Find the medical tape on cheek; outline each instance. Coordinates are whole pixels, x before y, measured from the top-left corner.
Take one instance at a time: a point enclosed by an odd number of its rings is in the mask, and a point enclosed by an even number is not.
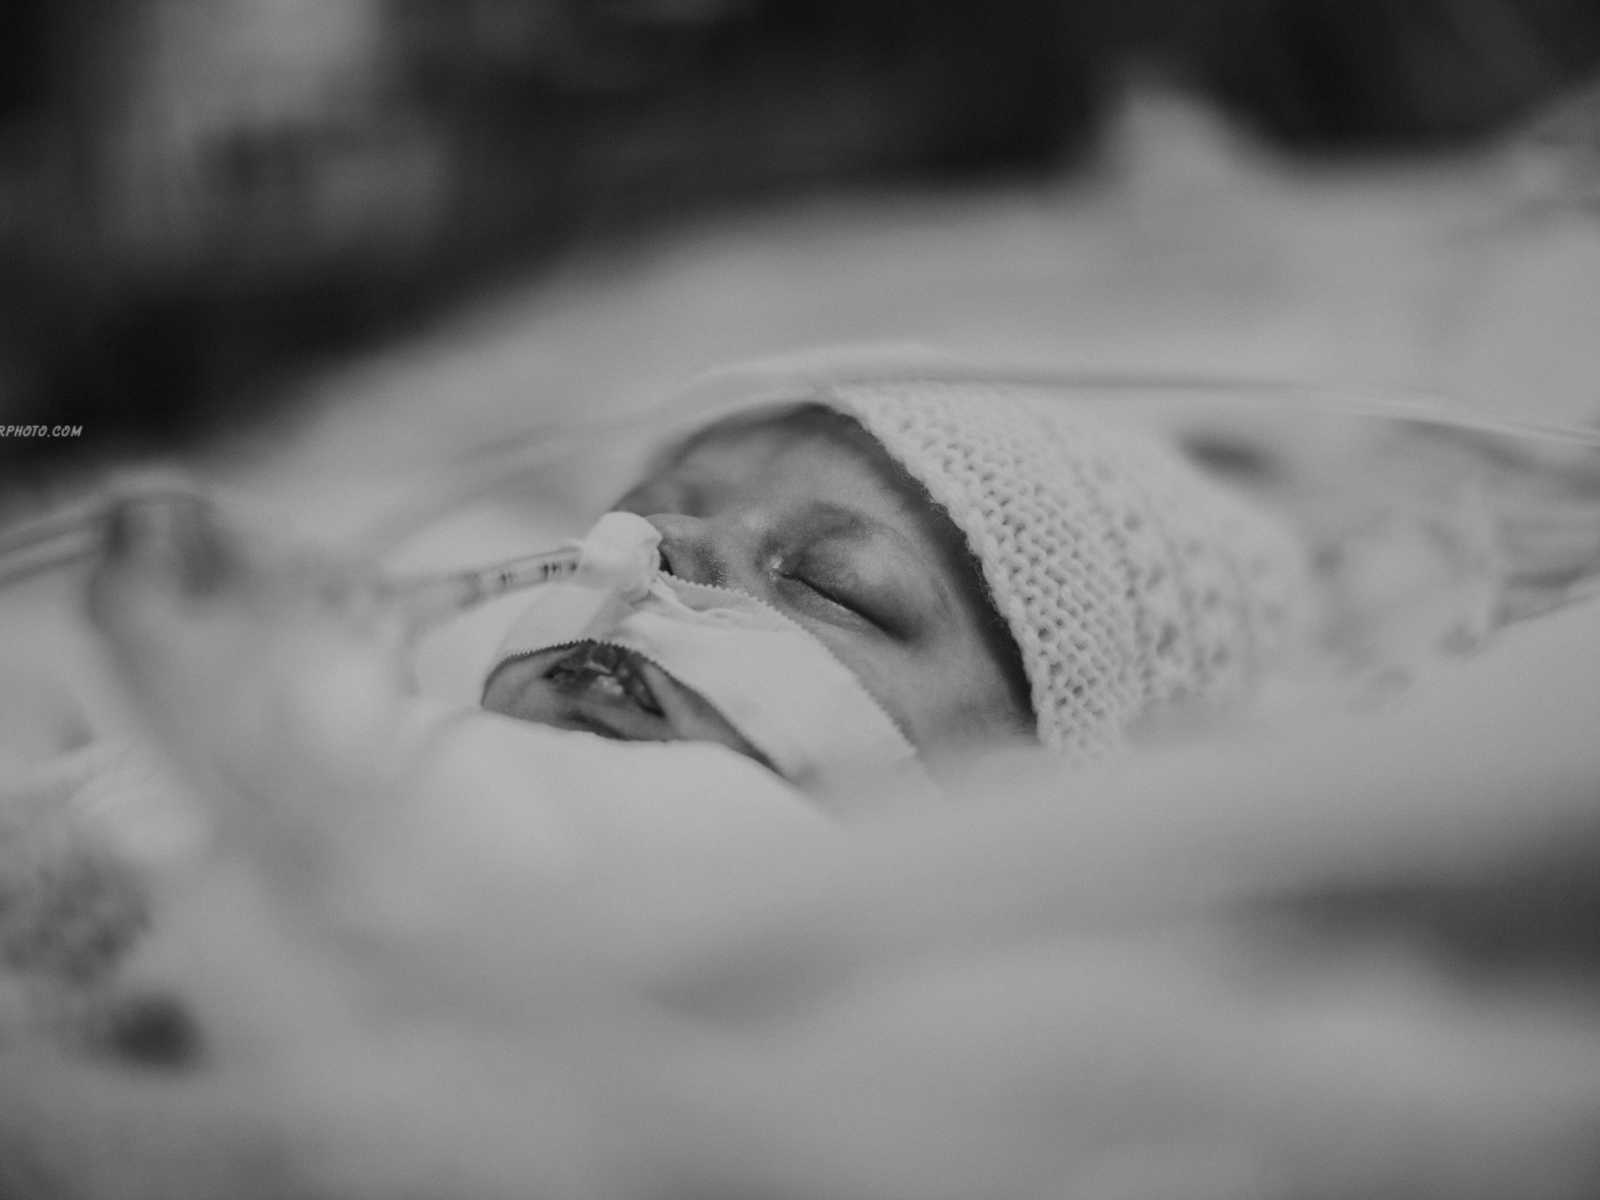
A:
[[[709,702],[791,782],[807,790],[846,791],[869,780],[920,797],[933,787],[911,742],[878,701],[823,643],[775,610],[744,594],[663,578],[606,639],[638,651]]]
[[[584,543],[585,564],[572,580],[543,586],[503,643],[495,666],[545,650],[588,640],[609,642],[637,651],[708,702],[790,782],[809,790],[847,791],[866,782],[905,797],[925,798],[934,789],[909,739],[861,683],[821,642],[776,610],[743,593],[656,575],[645,587],[638,546],[647,540],[653,565],[656,543],[619,519],[627,514],[609,514]],[[608,520],[613,541],[591,556],[590,547]]]

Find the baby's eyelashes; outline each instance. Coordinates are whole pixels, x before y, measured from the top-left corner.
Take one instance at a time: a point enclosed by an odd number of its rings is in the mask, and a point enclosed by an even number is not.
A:
[[[801,604],[821,611],[825,617],[876,624],[861,608],[842,595],[832,592],[828,588],[805,576],[781,571],[776,577],[778,586],[792,593]]]
[[[801,569],[782,572],[776,578],[775,586],[782,592],[787,603],[809,616],[837,626],[858,630],[897,641],[908,641],[918,624],[903,602],[882,589],[862,585],[856,575]]]

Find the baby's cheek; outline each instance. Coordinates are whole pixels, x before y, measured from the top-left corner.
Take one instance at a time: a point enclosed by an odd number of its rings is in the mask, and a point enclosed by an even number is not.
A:
[[[918,750],[926,749],[926,742],[936,739],[938,732],[938,714],[949,703],[945,693],[948,689],[934,663],[920,653],[904,647],[873,644],[866,639],[835,629],[815,630],[818,639],[850,672],[866,696],[880,708]]]
[[[1028,714],[1019,712],[1006,682],[992,664],[980,658],[949,652],[918,664],[917,685],[908,693],[913,731],[921,749],[960,750],[1010,742],[1032,730]]]

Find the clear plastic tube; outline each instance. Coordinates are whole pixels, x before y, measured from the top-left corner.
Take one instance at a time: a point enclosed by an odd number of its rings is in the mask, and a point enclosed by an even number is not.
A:
[[[467,611],[511,593],[570,578],[579,568],[582,550],[575,544],[552,550],[515,558],[479,567],[434,575],[405,578],[384,578],[380,588],[383,600],[394,606],[410,630],[420,632]]]
[[[390,576],[374,568],[369,596],[394,610],[408,628],[417,633],[506,594],[568,578],[578,571],[582,549],[574,542],[549,550],[466,569],[416,576]],[[126,505],[204,503],[199,494],[186,488],[117,488],[111,493],[0,533],[0,588],[48,573],[94,562],[104,551],[106,532],[113,511]]]

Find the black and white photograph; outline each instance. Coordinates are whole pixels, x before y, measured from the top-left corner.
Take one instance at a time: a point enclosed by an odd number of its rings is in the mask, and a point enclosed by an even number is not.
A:
[[[1600,2],[1585,0],[0,0],[0,1200],[1600,1200]]]

